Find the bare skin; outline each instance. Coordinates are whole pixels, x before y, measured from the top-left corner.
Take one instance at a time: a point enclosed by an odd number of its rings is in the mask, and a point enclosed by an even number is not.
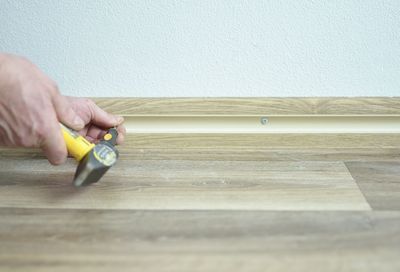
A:
[[[14,147],[40,147],[50,162],[55,165],[61,164],[67,159],[67,151],[59,122],[75,130],[92,142],[97,142],[105,134],[107,129],[111,127],[117,127],[119,135],[116,143],[121,144],[126,133],[122,117],[110,114],[101,109],[91,99],[68,97],[61,95],[55,82],[49,78],[32,63],[24,58],[8,54],[0,54],[0,145]]]

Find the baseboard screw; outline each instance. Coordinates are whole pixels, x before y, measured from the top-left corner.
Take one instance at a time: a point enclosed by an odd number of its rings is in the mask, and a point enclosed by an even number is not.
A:
[[[269,121],[270,120],[266,117],[261,117],[260,121],[262,125],[266,125]]]

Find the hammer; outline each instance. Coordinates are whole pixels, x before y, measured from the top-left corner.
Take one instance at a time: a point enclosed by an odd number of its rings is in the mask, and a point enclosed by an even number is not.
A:
[[[119,153],[115,146],[118,134],[116,128],[110,128],[101,141],[96,145],[86,140],[83,136],[61,124],[62,132],[69,154],[75,158],[79,163],[74,176],[73,184],[78,187],[96,183],[117,161]]]

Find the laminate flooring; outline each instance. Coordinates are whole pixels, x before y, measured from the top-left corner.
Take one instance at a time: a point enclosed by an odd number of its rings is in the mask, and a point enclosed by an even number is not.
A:
[[[0,148],[0,271],[281,271],[400,271],[400,135],[313,135],[169,135],[129,135],[126,144],[120,147],[120,161],[96,185],[75,189],[71,184],[76,164],[71,158],[62,166],[50,166],[39,150]]]

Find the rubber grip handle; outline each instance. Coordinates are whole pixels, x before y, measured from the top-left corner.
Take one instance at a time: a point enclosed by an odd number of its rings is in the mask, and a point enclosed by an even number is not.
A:
[[[81,161],[84,156],[92,150],[92,149],[95,145],[86,140],[83,136],[80,135],[76,132],[68,128],[61,124],[60,123],[62,131],[62,132],[69,154],[74,157],[77,161]]]

